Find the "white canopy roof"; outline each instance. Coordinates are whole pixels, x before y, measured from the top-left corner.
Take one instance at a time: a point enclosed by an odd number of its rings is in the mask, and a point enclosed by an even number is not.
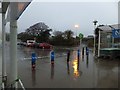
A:
[[[10,0],[10,2],[6,2],[9,0],[3,0],[2,5],[2,13],[6,13],[6,19],[8,23],[10,20],[10,7],[9,6],[11,1],[14,1],[17,5],[17,7],[14,7],[18,9],[17,15],[15,17],[16,20],[19,19],[19,18],[24,11],[31,2],[33,0],[24,0],[24,3],[23,0]],[[25,3],[25,1],[26,1],[26,2]]]
[[[112,30],[113,29],[120,29],[120,24],[117,24],[113,25],[106,25],[98,27],[99,29],[105,32],[108,32]]]

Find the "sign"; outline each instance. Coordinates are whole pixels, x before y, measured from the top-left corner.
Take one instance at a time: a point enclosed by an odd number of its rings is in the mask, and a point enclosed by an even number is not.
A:
[[[112,30],[112,37],[115,38],[120,38],[120,29],[116,29]]]
[[[81,33],[79,33],[79,38],[82,39],[83,39],[83,34]]]

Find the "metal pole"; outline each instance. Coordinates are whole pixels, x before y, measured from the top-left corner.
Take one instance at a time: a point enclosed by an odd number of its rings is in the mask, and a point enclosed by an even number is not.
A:
[[[10,10],[11,8],[10,15],[10,82],[12,82],[16,80],[17,78],[17,19],[16,21],[15,17],[17,14],[17,2],[10,2]],[[17,82],[13,87],[17,88]]]
[[[19,78],[19,82],[23,90],[25,90],[25,88],[21,80]]]
[[[2,13],[2,75],[3,79],[2,77],[3,81],[6,80],[6,75],[7,77],[6,72],[6,65],[5,52],[5,44],[6,38],[5,40],[6,35],[5,30],[5,15],[6,14]]]
[[[0,87],[2,84],[1,85],[2,82],[2,23],[0,23]],[[2,20],[2,15],[0,13],[0,20]],[[1,86],[0,88],[1,90]]]
[[[3,81],[2,85],[2,89],[0,90],[5,90],[5,85]]]
[[[82,49],[82,39],[80,39],[80,49]]]
[[[96,49],[95,48],[96,44],[95,46],[96,42],[95,43],[96,39],[96,36],[94,32],[94,53],[93,51],[95,57],[96,52],[95,54],[95,51]],[[94,31],[96,27],[96,26],[95,24],[94,27]]]
[[[100,41],[101,36],[100,31],[99,29],[99,33],[98,44],[98,58],[100,55],[100,43],[101,39]]]
[[[95,45],[96,41],[95,43],[96,38],[95,40],[95,34],[94,37],[94,53],[93,51],[95,57]]]

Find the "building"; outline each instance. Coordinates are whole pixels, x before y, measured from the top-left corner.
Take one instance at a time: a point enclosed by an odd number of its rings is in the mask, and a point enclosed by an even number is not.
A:
[[[99,55],[100,53],[100,49],[107,48],[111,48],[115,47],[120,48],[120,38],[114,38],[112,32],[113,28],[115,30],[116,29],[120,29],[120,24],[116,24],[114,25],[100,25],[96,28],[95,33],[95,38],[96,36],[95,41],[95,51],[96,55],[100,56]],[[119,31],[119,35],[120,37],[120,33]]]

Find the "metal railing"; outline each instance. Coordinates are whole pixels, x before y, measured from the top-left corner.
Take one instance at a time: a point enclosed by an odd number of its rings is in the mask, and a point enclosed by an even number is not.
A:
[[[19,87],[15,87],[15,84],[17,84],[17,83],[20,84],[22,90],[23,89],[23,90],[26,90],[22,82],[20,79],[17,79],[7,86],[6,88],[11,88],[11,89],[14,88],[14,89]],[[20,88],[20,87],[19,88]]]
[[[5,85],[3,81],[1,85],[1,90],[5,90]]]

